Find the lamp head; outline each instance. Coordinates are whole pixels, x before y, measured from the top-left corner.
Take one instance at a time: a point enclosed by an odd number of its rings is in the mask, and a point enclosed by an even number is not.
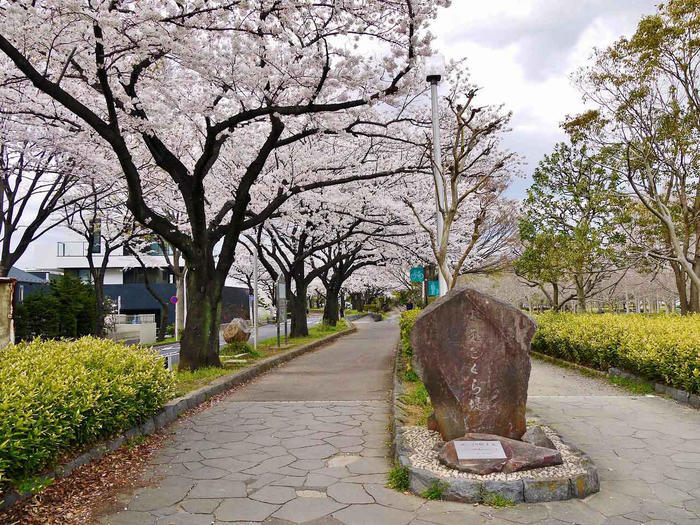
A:
[[[444,56],[441,54],[436,54],[425,58],[424,67],[427,81],[431,83],[438,83],[445,74],[446,69]]]

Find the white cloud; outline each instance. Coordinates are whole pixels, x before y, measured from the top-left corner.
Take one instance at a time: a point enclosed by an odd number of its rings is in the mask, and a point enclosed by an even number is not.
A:
[[[437,49],[451,59],[466,58],[474,82],[482,88],[482,102],[494,104],[503,103],[514,112],[512,133],[507,142],[507,146],[525,157],[527,173],[531,173],[543,155],[551,150],[555,142],[565,138],[558,125],[566,115],[576,113],[583,109],[580,95],[569,80],[571,73],[587,63],[594,46],[605,47],[624,34],[632,34],[641,16],[655,12],[657,2],[653,0],[496,0],[487,3],[470,0],[453,0],[452,6],[442,11],[433,27]],[[510,190],[513,195],[522,196],[527,185],[521,181]]]

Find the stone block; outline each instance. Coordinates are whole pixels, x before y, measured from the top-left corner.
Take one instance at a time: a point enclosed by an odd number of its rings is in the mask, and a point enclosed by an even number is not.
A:
[[[483,483],[479,481],[459,478],[452,478],[448,481],[449,485],[444,492],[444,499],[451,501],[455,501],[465,503],[476,503],[481,501],[483,490]]]
[[[483,475],[499,472],[509,473],[536,468],[558,465],[562,464],[561,454],[555,449],[540,447],[526,442],[514,440],[491,434],[481,434],[471,433],[457,439],[450,441],[443,446],[439,453],[439,461],[451,468],[466,472]],[[458,457],[456,443],[469,441],[500,442],[506,457],[501,459],[467,459]]]
[[[154,421],[152,417],[149,417],[147,420],[142,423],[139,427],[141,434],[145,435],[149,435],[155,432],[156,427]]]
[[[582,499],[589,495],[599,491],[599,482],[597,470],[593,465],[589,465],[586,473],[585,473],[569,478],[569,485],[571,497]]]
[[[524,501],[524,488],[522,480],[516,480],[512,481],[487,481],[483,482],[483,489],[485,493],[495,493],[499,494],[515,503],[519,503]]]
[[[446,442],[470,432],[484,433],[520,439],[526,429],[525,413],[530,369],[530,344],[536,325],[532,319],[515,307],[468,287],[460,287],[454,289],[425,309],[416,320],[411,336],[414,368],[423,381],[430,396],[439,430]]]
[[[569,479],[565,478],[561,479],[523,479],[524,497],[525,502],[534,503],[565,500],[570,498],[570,486]]]

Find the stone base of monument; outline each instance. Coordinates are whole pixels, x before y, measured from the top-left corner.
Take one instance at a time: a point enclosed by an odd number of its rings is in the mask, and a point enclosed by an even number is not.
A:
[[[504,458],[497,459],[493,458],[458,460],[454,440],[445,444],[438,432],[432,431],[425,427],[397,427],[394,444],[397,463],[408,468],[411,491],[419,495],[437,482],[445,486],[444,499],[468,503],[478,503],[487,495],[496,493],[515,502],[543,502],[585,497],[599,491],[599,484],[597,471],[590,458],[570,444],[564,442],[554,430],[543,425],[542,429],[556,449],[534,450],[543,448],[516,441],[523,446],[518,453],[507,445],[503,446]],[[535,452],[534,459],[545,464],[528,470],[516,470],[523,466],[522,459],[525,450]],[[503,443],[504,438],[496,436],[472,434],[469,441],[480,443],[482,451],[484,442]],[[481,466],[487,465],[488,473],[478,474],[473,471],[481,460]],[[470,468],[452,468],[460,467],[459,463],[468,463]],[[492,447],[485,447],[490,449],[485,455],[494,455]],[[560,460],[560,464],[547,464]],[[474,455],[473,450],[466,455]],[[452,466],[445,464],[451,462]]]
[[[561,453],[555,448],[540,447],[530,443],[489,434],[470,433],[462,437],[448,442],[441,448],[438,457],[443,464],[452,469],[464,472],[482,475],[500,472],[509,473],[559,465],[563,463]]]

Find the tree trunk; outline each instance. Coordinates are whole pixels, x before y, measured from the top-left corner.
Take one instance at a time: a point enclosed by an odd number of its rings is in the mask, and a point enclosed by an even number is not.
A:
[[[577,278],[575,281],[576,282],[577,300],[579,306],[584,313],[587,308],[586,296],[584,288]]]
[[[290,294],[291,312],[291,322],[290,337],[303,337],[308,336],[307,311],[306,290],[307,286],[303,279],[295,279],[295,290],[294,294]]]
[[[323,324],[330,326],[336,326],[339,319],[339,288],[334,286],[329,286],[326,290],[326,301],[323,314]]]
[[[95,312],[96,316],[95,321],[95,336],[101,338],[105,337],[105,308],[104,285],[103,287],[104,279],[104,275],[100,271],[94,280],[95,298]]]
[[[700,313],[700,291],[695,283],[691,282],[690,284],[689,297],[688,313]]]
[[[184,278],[181,272],[181,274],[175,277],[176,291],[176,297],[179,299],[175,306],[175,313],[176,325],[181,331],[184,327]],[[176,333],[175,335],[179,337]]]
[[[181,344],[179,369],[184,370],[193,370],[208,366],[221,367],[219,356],[219,333],[221,314],[221,302],[223,285],[213,271],[207,271],[205,263],[195,267],[189,268],[187,279],[187,318]]]

